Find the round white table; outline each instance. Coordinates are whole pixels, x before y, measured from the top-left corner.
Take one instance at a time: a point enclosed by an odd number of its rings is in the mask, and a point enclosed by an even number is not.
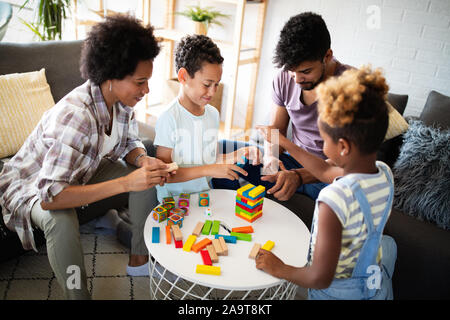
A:
[[[198,194],[191,194],[189,215],[184,218],[183,225],[181,229],[183,236],[183,245],[199,221],[218,220],[229,228],[252,225],[254,231],[251,242],[237,240],[236,244],[228,243],[228,256],[219,256],[219,262],[212,265],[221,267],[221,272],[219,276],[196,273],[196,266],[203,263],[201,254],[193,251],[187,252],[182,249],[176,249],[172,238],[171,244],[166,244],[165,228],[167,221],[157,223],[150,214],[145,222],[144,236],[150,257],[150,291],[152,299],[291,299],[295,296],[296,286],[290,282],[276,278],[260,270],[256,269],[255,260],[249,258],[249,254],[254,244],[259,242],[262,246],[269,240],[276,242],[272,252],[287,264],[299,267],[306,265],[310,234],[308,229],[302,221],[288,209],[274,201],[264,198],[262,217],[251,223],[240,218],[235,215],[236,190],[209,190],[211,217],[205,218],[204,213],[205,207],[198,207]],[[152,243],[152,229],[155,225],[160,227],[160,243]],[[212,235],[207,236],[200,234],[196,243],[206,237],[214,239]],[[230,235],[221,225],[219,234]],[[174,197],[177,205],[179,197]]]

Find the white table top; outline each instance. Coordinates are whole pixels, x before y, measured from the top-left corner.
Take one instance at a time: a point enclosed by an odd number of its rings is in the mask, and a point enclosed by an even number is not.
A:
[[[181,230],[183,234],[183,245],[199,221],[212,220],[219,220],[230,228],[253,225],[252,242],[237,240],[236,244],[228,243],[228,256],[219,256],[219,262],[212,265],[221,267],[221,275],[217,276],[196,273],[196,266],[203,263],[200,252],[186,252],[182,248],[176,249],[173,240],[170,244],[166,244],[165,228],[167,221],[159,223],[154,221],[151,215],[148,216],[144,230],[145,242],[150,253],[162,266],[171,272],[189,281],[210,287],[228,290],[254,290],[274,286],[283,281],[255,268],[255,260],[247,258],[255,242],[264,245],[268,239],[276,242],[272,252],[287,264],[299,267],[306,265],[310,234],[308,229],[302,221],[288,209],[272,200],[264,199],[262,217],[252,223],[235,216],[235,204],[236,190],[209,190],[210,206],[213,216],[208,218],[204,217],[204,207],[198,207],[198,194],[191,194],[189,215],[185,217]],[[152,230],[153,226],[160,226],[160,243],[152,243]],[[200,234],[196,242],[200,241],[206,237],[214,239],[212,235],[207,236]],[[224,228],[220,226],[219,234],[230,235]],[[179,197],[174,197],[177,205]]]

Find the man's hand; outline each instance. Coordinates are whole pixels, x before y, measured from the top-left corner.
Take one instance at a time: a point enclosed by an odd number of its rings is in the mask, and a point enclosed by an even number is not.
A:
[[[253,166],[258,165],[261,163],[262,159],[263,158],[262,153],[258,147],[254,146],[247,146],[249,147],[238,148],[240,149],[236,150],[236,155],[237,159],[236,163],[242,163],[242,157],[244,157],[248,159]]]
[[[154,160],[158,160],[149,165],[145,163],[142,167],[135,170],[123,178],[125,182],[125,186],[127,191],[142,191],[153,187],[158,184],[162,186],[165,182],[169,174],[167,171],[167,165],[163,162],[157,159]]]
[[[299,176],[293,171],[286,170],[284,164],[280,161],[279,163],[281,170],[275,174],[262,177],[261,180],[271,182],[276,184],[272,188],[267,191],[268,194],[273,194],[275,198],[281,201],[286,201],[290,199],[294,194],[301,183]]]

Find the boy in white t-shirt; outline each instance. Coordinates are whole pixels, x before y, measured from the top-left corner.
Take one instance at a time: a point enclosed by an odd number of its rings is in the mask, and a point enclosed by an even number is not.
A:
[[[159,202],[163,197],[179,195],[181,193],[194,193],[209,190],[212,178],[225,178],[233,180],[238,180],[238,172],[247,176],[246,171],[234,164],[246,156],[253,164],[257,165],[262,157],[258,147],[245,147],[231,153],[217,156],[217,150],[218,134],[220,118],[217,109],[209,104],[217,90],[222,74],[222,65],[223,59],[219,49],[209,37],[201,35],[191,35],[183,38],[177,47],[175,55],[176,70],[180,84],[180,91],[178,96],[158,119],[156,126],[156,135],[154,143],[157,147],[156,157],[167,163],[176,162],[179,167],[175,175],[171,176],[165,185],[157,188]]]

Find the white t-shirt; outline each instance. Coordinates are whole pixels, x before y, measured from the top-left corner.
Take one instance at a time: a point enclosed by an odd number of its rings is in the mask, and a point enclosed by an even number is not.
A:
[[[112,114],[113,116],[112,127],[109,137],[104,131],[103,136],[104,134],[104,140],[100,154],[101,158],[102,158],[109,154],[119,142],[119,131],[116,118],[118,117],[114,114],[116,113],[116,109],[114,105],[113,106],[113,110]]]
[[[154,144],[172,149],[172,161],[176,162],[179,167],[190,167],[216,163],[216,159],[218,135],[220,117],[217,109],[210,105],[206,105],[204,114],[200,116],[195,116],[179,104],[177,97],[170,105],[168,109],[158,118],[156,125],[156,133]],[[176,183],[166,183],[163,187],[157,186],[158,199],[161,203],[162,197],[176,196],[182,193],[195,193],[204,191],[210,189],[209,182],[211,177],[203,177],[184,182]]]

